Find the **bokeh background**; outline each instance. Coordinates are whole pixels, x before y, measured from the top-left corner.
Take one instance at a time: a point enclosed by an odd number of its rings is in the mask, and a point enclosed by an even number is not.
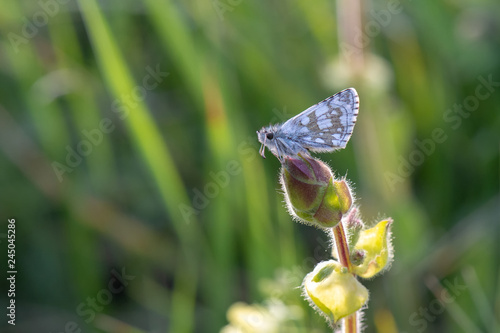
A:
[[[347,149],[319,156],[352,182],[366,224],[392,216],[395,261],[387,273],[364,283],[372,293],[364,318],[367,332],[498,332],[500,319],[499,144],[500,120],[500,5],[497,0],[402,1],[265,1],[231,0],[187,1],[153,0],[136,1],[58,0],[24,1],[4,0],[0,6],[0,193],[2,268],[0,297],[3,310],[7,304],[7,219],[16,219],[16,326],[10,326],[2,313],[1,332],[218,332],[225,326],[230,332],[323,332],[332,331],[300,296],[299,284],[315,263],[329,258],[328,239],[322,231],[293,222],[286,211],[278,181],[279,162],[268,152],[266,161],[259,157],[255,131],[264,125],[285,120],[347,86],[356,88],[360,96],[360,115]]]

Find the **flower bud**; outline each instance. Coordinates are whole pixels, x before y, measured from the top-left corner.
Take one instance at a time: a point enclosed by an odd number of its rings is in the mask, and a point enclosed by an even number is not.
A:
[[[361,231],[359,238],[355,246],[354,251],[361,251],[365,254],[361,264],[353,267],[354,273],[363,278],[370,278],[379,273],[385,268],[388,267],[392,259],[392,252],[390,227],[392,223],[392,219],[387,219],[380,222],[372,228]]]
[[[320,262],[313,271],[306,276],[303,283],[305,294],[312,305],[321,311],[324,316],[335,322],[358,311],[368,300],[368,290],[350,273],[345,270],[339,262],[332,260]]]
[[[350,257],[351,263],[356,266],[359,265],[360,265],[364,262],[365,256],[366,255],[364,251],[355,249],[352,253]]]
[[[347,232],[348,242],[348,246],[351,250],[357,242],[359,238],[360,233],[364,227],[364,225],[359,216],[358,208],[354,206],[344,218],[343,218],[342,222]]]
[[[352,200],[350,189],[344,180],[336,181],[329,167],[325,163],[309,157],[305,158],[301,156],[297,158],[286,158],[283,165],[281,176],[286,201],[290,212],[301,220],[309,224],[319,227],[326,227],[330,228],[336,226],[344,214],[348,211],[352,204]]]

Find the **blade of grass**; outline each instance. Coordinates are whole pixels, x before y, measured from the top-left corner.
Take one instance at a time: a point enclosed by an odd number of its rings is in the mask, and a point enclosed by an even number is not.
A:
[[[180,202],[188,205],[189,201],[177,169],[172,160],[168,148],[163,141],[160,133],[148,111],[147,107],[143,101],[137,101],[137,105],[124,120],[133,140],[149,168],[158,186],[168,213],[171,217],[184,249],[185,261],[179,267],[173,298],[174,305],[170,315],[172,331],[191,331],[194,324],[194,297],[196,282],[196,264],[197,260],[196,251],[203,239],[197,229],[196,223],[189,224],[185,222],[179,209]],[[124,60],[109,29],[108,25],[102,13],[95,0],[88,0],[79,2],[84,21],[102,73],[111,91],[118,100],[122,95],[132,93],[135,86]],[[177,280],[190,277],[189,283],[183,280]]]

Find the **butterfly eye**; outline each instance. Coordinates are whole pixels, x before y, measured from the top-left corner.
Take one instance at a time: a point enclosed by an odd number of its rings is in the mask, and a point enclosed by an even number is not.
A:
[[[266,137],[268,140],[272,140],[274,138],[274,134],[272,133],[268,133],[267,132]]]

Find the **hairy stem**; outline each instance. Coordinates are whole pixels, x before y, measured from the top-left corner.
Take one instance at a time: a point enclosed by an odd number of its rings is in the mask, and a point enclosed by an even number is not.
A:
[[[349,253],[349,249],[342,222],[332,229],[333,231],[335,239],[335,243],[338,256],[340,263],[345,267],[346,267],[349,273],[352,273],[352,267]],[[356,312],[349,316],[344,319],[344,333],[357,333],[357,312]]]
[[[348,272],[352,272],[352,268],[350,258],[348,245],[344,230],[343,223],[338,223],[333,229],[338,256],[340,262],[343,266],[347,268]]]
[[[344,332],[349,333],[356,333],[357,331],[357,312],[356,312],[351,315],[345,318],[344,321]]]

